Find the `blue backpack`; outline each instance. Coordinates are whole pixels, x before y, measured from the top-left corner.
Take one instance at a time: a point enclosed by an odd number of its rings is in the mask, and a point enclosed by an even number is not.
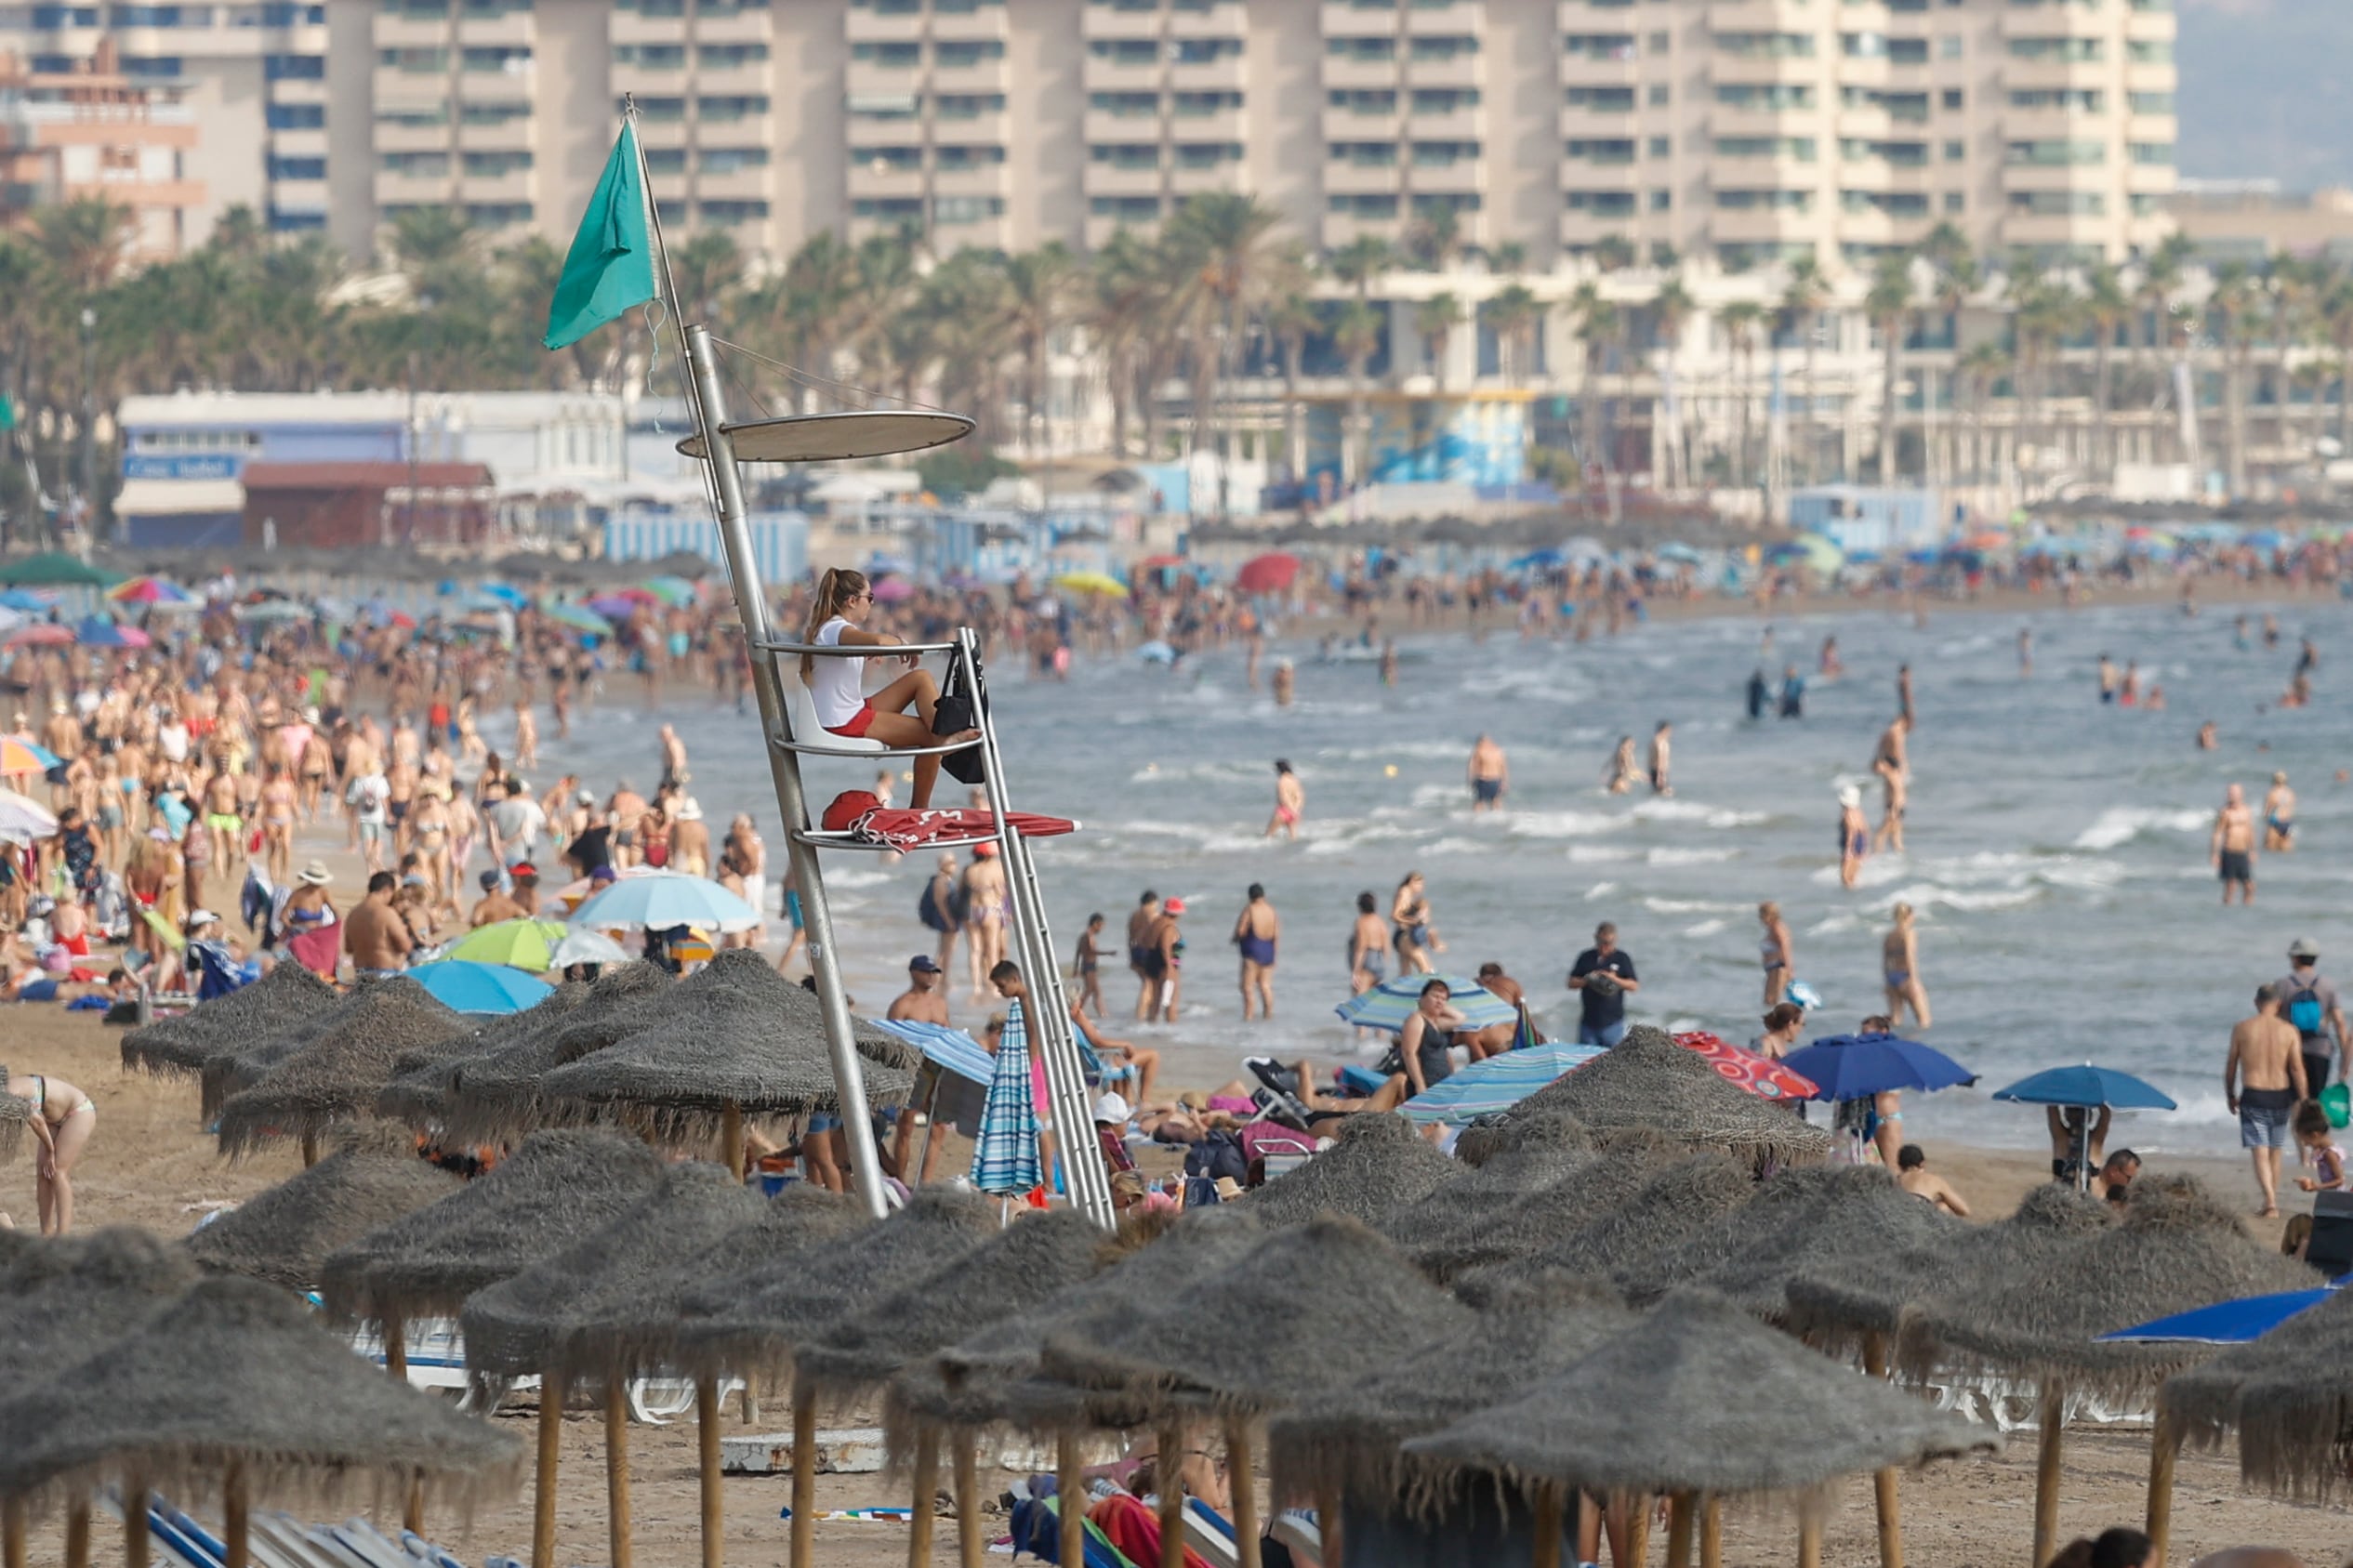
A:
[[[2324,1023],[2324,1009],[2314,987],[2307,985],[2300,988],[2291,998],[2286,1008],[2286,1016],[2302,1035],[2308,1039],[2321,1035]]]

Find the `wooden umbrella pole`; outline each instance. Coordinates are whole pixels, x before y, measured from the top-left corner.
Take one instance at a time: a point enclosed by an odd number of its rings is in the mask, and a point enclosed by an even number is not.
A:
[[[608,1530],[612,1568],[632,1568],[633,1556],[627,1430],[628,1416],[626,1385],[618,1375],[608,1374],[604,1381],[604,1414],[608,1501]]]
[[[1629,1551],[1627,1563],[1633,1568],[1646,1561],[1653,1502],[1651,1495],[1636,1493],[1630,1496],[1627,1500],[1630,1510],[1628,1524]]]
[[[1809,1511],[1801,1517],[1799,1543],[1799,1568],[1821,1568],[1822,1549],[1822,1528],[1820,1519]]]
[[[1182,1424],[1172,1423],[1161,1429],[1157,1439],[1155,1469],[1158,1499],[1157,1516],[1160,1537],[1159,1568],[1184,1568],[1183,1505],[1184,1501],[1183,1461],[1187,1432]]]
[[[2064,1416],[2064,1387],[2057,1379],[2045,1379],[2040,1389],[2037,1475],[2033,1518],[2031,1563],[2037,1568],[2050,1561],[2056,1536]]]
[[[1251,1430],[1248,1418],[1233,1417],[1226,1424],[1229,1477],[1235,1508],[1234,1519],[1240,1568],[1262,1568],[1262,1558]]]
[[[0,1504],[0,1561],[8,1568],[28,1568],[28,1516],[25,1503],[20,1498],[9,1498]]]
[[[953,1460],[954,1482],[958,1518],[958,1549],[959,1568],[984,1568],[986,1545],[981,1522],[977,1456],[978,1436],[967,1430],[955,1435]]]
[[[1546,1482],[1536,1485],[1532,1501],[1533,1510],[1531,1568],[1562,1568],[1561,1540],[1563,1524],[1563,1504],[1561,1490],[1553,1483]]]
[[[793,1470],[791,1492],[790,1568],[811,1568],[813,1546],[816,1419],[814,1390],[797,1380],[792,1392],[792,1450]]]
[[[1328,1486],[1318,1490],[1315,1496],[1316,1515],[1322,1568],[1344,1568],[1345,1553],[1342,1496],[1339,1486]]]
[[[1874,1489],[1881,1568],[1903,1568],[1898,1469],[1890,1466],[1874,1472]],[[1885,1336],[1874,1331],[1864,1337],[1864,1360],[1866,1372],[1875,1378],[1884,1378],[1889,1371]]]
[[[2169,1540],[2176,1458],[2180,1444],[2180,1434],[2168,1419],[2161,1400],[2153,1430],[2145,1529],[2152,1545],[2148,1568],[2164,1568]]]
[[[64,1533],[64,1568],[88,1568],[91,1539],[91,1518],[90,1504],[85,1496],[70,1503],[66,1514]]]
[[[1699,1526],[1699,1568],[1721,1568],[1723,1526],[1721,1500],[1712,1495],[1704,1499],[1701,1509]]]
[[[151,1536],[149,1520],[150,1496],[143,1483],[135,1482],[126,1486],[124,1498],[125,1548],[126,1568],[150,1568],[151,1553]]]
[[[720,1568],[724,1554],[721,1483],[720,1393],[716,1376],[706,1373],[695,1381],[703,1568]]]
[[[932,1561],[938,1473],[938,1438],[935,1430],[927,1427],[917,1435],[913,1468],[910,1526],[907,1561],[910,1568],[928,1568]]]
[[[730,1102],[723,1108],[721,1123],[720,1148],[721,1163],[739,1182],[746,1177],[745,1164],[746,1146],[742,1112],[737,1104]]]
[[[223,1484],[223,1568],[248,1568],[250,1554],[250,1501],[246,1476],[242,1462],[231,1459],[226,1467]]]
[[[541,1384],[534,1507],[532,1568],[555,1568],[555,1487],[559,1467],[562,1413],[565,1390],[562,1375],[544,1372]]]
[[[405,1384],[408,1380],[403,1320],[398,1312],[387,1311],[382,1319],[381,1335],[387,1372],[394,1380]],[[404,1496],[402,1526],[408,1532],[421,1535],[424,1527],[422,1485],[421,1478],[412,1478]]]
[[[1689,1492],[1679,1492],[1672,1496],[1667,1551],[1667,1568],[1689,1568],[1695,1531],[1694,1496]]]
[[[305,1133],[300,1140],[300,1153],[303,1166],[307,1169],[316,1165],[319,1158],[319,1139],[315,1133]]]
[[[1080,1473],[1078,1437],[1073,1432],[1065,1432],[1058,1438],[1056,1474],[1057,1514],[1059,1532],[1059,1561],[1063,1563],[1084,1564],[1086,1495]]]

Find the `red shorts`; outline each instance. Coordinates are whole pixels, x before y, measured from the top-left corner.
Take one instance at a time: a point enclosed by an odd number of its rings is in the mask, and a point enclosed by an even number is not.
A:
[[[839,725],[827,726],[828,732],[851,738],[864,738],[876,716],[870,703],[862,702],[857,711],[845,722]]]

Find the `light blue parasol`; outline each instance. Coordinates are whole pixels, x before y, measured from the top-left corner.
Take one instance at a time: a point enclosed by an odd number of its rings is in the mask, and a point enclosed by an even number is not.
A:
[[[1605,1052],[1601,1048],[1555,1042],[1513,1050],[1472,1063],[1399,1107],[1405,1117],[1415,1122],[1461,1124],[1486,1113],[1504,1110]]]
[[[1516,1021],[1516,1008],[1466,976],[1441,974],[1406,974],[1389,980],[1340,1004],[1334,1010],[1342,1021],[1357,1027],[1398,1034],[1418,1007],[1423,988],[1433,980],[1444,981],[1450,994],[1450,1005],[1466,1019],[1462,1028],[1477,1031]]]

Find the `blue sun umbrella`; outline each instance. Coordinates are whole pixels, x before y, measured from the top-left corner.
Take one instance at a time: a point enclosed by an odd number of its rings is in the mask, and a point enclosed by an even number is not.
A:
[[[1504,1110],[1603,1053],[1601,1048],[1554,1042],[1505,1052],[1469,1065],[1400,1106],[1401,1113],[1413,1122],[1460,1124],[1490,1113]]]
[[[447,958],[414,968],[407,973],[437,999],[456,1012],[477,1014],[509,1014],[530,1008],[551,993],[552,988],[541,980],[513,967]]]
[[[2146,1081],[2120,1071],[2086,1063],[2043,1070],[1996,1091],[1990,1097],[1996,1100],[2059,1106],[2177,1110],[2176,1101]]]
[[[611,623],[604,617],[578,603],[565,601],[544,606],[540,613],[544,619],[571,628],[601,636],[609,635],[612,629]]]
[[[1884,1092],[1909,1090],[1927,1091],[1975,1083],[1977,1076],[1940,1051],[1925,1045],[1888,1035],[1842,1035],[1821,1038],[1783,1058],[1783,1065],[1818,1085],[1817,1100],[1836,1102],[1863,1099]]]
[[[873,1019],[875,1026],[913,1045],[933,1064],[966,1080],[985,1086],[990,1083],[996,1068],[991,1054],[965,1030],[917,1021]]]
[[[2328,1298],[2336,1288],[2333,1286],[2235,1298],[2098,1336],[2095,1342],[2180,1342],[2234,1346],[2257,1339],[2292,1318]]]
[[[994,1059],[971,1170],[972,1186],[984,1192],[1005,1197],[1025,1193],[1040,1184],[1039,1127],[1035,1106],[1023,1001],[1015,999],[1009,1003],[1006,1021]]]
[[[1334,1010],[1343,1022],[1358,1027],[1398,1034],[1419,1005],[1422,989],[1433,980],[1444,981],[1450,992],[1450,1005],[1465,1018],[1464,1029],[1480,1030],[1516,1021],[1516,1008],[1467,977],[1440,974],[1411,974],[1393,978],[1337,1006]]]
[[[714,880],[673,872],[658,872],[648,875],[627,876],[583,903],[571,916],[571,925],[590,929],[695,927],[726,933],[746,930],[760,923],[760,912]]]

